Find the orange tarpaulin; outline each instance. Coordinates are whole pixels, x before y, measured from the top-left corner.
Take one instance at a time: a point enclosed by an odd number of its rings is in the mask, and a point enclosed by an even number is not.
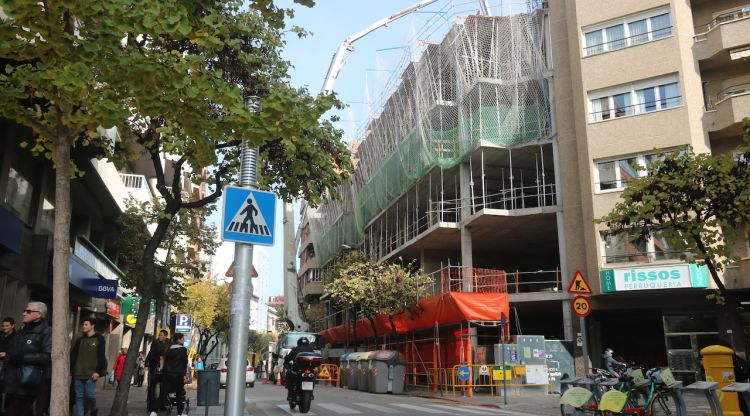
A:
[[[508,295],[504,293],[485,293],[452,292],[430,297],[419,301],[419,311],[413,314],[402,313],[392,317],[398,333],[434,328],[436,321],[439,326],[473,320],[480,321],[498,321],[503,313],[507,320],[509,313]],[[330,343],[341,343],[354,338],[350,323],[323,330],[320,334]],[[387,314],[380,314],[375,319],[375,325],[378,336],[394,333]],[[371,322],[367,319],[361,319],[356,324],[357,338],[362,339],[374,337]]]

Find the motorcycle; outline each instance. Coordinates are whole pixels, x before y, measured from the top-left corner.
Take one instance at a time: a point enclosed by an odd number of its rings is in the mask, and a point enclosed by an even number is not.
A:
[[[300,413],[307,413],[310,409],[313,398],[313,391],[317,373],[317,369],[322,363],[322,357],[319,353],[305,352],[300,352],[293,361],[288,362],[291,367],[290,372],[293,376],[294,382],[294,387],[290,394],[289,407],[293,410],[298,405]],[[286,381],[289,382],[289,376]]]

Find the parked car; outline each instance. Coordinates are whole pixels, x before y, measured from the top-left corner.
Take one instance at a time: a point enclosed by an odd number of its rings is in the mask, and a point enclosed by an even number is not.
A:
[[[220,376],[220,387],[226,387],[227,381],[228,368],[227,364],[228,362],[228,358],[222,358],[219,364]],[[253,367],[247,359],[246,361],[245,384],[250,387],[254,387],[256,376],[255,372]]]

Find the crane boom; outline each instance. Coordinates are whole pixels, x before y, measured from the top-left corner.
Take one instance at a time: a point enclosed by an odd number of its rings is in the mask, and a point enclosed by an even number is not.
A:
[[[326,94],[330,93],[334,82],[343,66],[345,55],[347,51],[353,51],[353,43],[366,35],[379,28],[385,26],[394,21],[410,13],[433,3],[438,0],[424,0],[407,8],[397,12],[387,17],[381,19],[375,22],[363,30],[348,37],[340,44],[336,52],[333,56],[321,90],[322,93]]]

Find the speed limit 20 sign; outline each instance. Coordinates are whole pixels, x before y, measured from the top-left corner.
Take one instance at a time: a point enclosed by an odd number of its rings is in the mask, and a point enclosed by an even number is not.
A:
[[[588,298],[584,296],[577,296],[573,298],[571,303],[574,313],[580,317],[585,317],[589,315],[591,311],[591,304]]]

